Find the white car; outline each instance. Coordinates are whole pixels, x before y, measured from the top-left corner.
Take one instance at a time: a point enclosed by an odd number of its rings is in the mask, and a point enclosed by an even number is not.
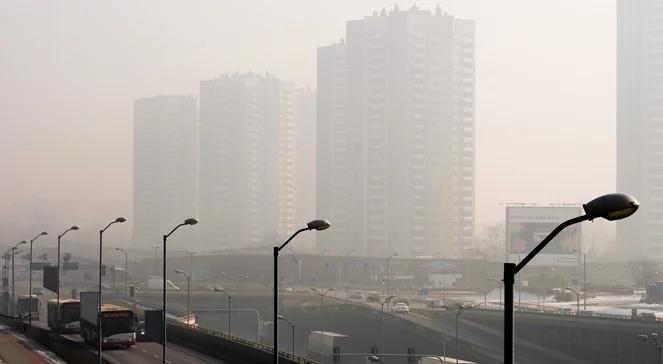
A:
[[[400,302],[402,303],[397,303],[392,307],[392,311],[396,313],[409,313],[409,308],[407,304]]]

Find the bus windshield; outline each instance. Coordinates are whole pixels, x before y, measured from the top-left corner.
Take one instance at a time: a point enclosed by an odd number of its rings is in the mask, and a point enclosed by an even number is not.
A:
[[[115,335],[113,334],[133,332],[135,328],[135,324],[133,314],[132,312],[112,312],[110,313],[104,313],[103,317],[102,328],[104,336]]]

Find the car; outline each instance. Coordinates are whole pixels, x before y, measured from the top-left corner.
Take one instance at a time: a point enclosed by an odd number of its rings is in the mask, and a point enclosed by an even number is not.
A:
[[[392,306],[392,311],[396,313],[409,313],[409,309],[408,305],[402,302],[399,302]]]
[[[349,299],[356,300],[364,300],[364,298],[363,294],[359,291],[352,291],[349,296]]]
[[[144,321],[140,321],[136,326],[135,330],[136,334],[136,340],[139,341],[145,341],[146,339],[145,323]]]
[[[426,300],[426,308],[428,309],[437,310],[445,308],[445,306],[442,300],[430,299],[431,298],[427,299]]]
[[[638,320],[647,321],[656,321],[657,319],[654,313],[652,312],[642,312],[638,313]]]

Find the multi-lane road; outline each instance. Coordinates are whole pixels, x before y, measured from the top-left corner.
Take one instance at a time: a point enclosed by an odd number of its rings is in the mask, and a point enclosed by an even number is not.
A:
[[[103,354],[105,359],[112,364],[132,364],[155,363],[161,363],[162,346],[158,343],[150,342],[141,342],[129,349],[105,350]],[[169,343],[167,349],[167,362],[175,364],[182,363],[192,363],[196,364],[215,363],[228,363],[219,359],[208,356],[202,353]]]

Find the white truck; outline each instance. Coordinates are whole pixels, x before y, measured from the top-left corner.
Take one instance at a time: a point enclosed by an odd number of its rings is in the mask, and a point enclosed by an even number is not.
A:
[[[129,347],[136,344],[136,336],[135,329],[137,322],[134,313],[131,309],[112,304],[101,304],[101,334],[103,347]],[[98,342],[99,332],[97,324],[97,304],[98,292],[80,292],[80,335],[86,342],[96,345]]]
[[[150,290],[162,290],[163,288],[163,279],[160,277],[150,276],[147,281],[147,289]],[[167,289],[172,290],[179,290],[180,288],[173,284],[170,280],[166,280],[166,285]]]

